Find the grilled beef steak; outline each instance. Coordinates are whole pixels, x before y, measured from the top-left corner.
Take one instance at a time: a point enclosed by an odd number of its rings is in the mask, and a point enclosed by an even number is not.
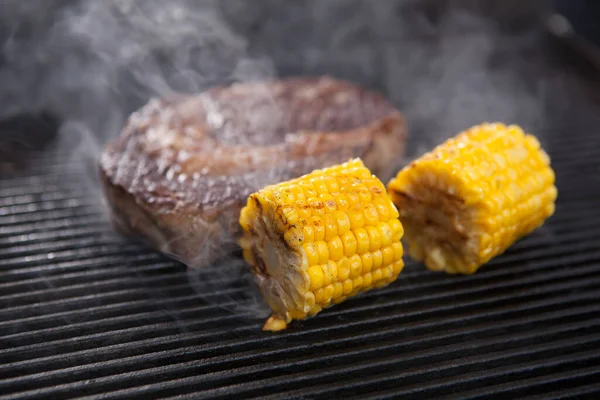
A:
[[[266,185],[293,178],[319,168],[346,161],[352,157],[360,157],[373,172],[380,175],[393,170],[393,163],[404,151],[405,125],[403,116],[379,94],[369,92],[347,82],[325,77],[321,78],[295,78],[268,82],[235,84],[228,87],[217,87],[195,96],[177,96],[152,101],[131,116],[120,137],[107,145],[100,162],[102,182],[115,227],[124,234],[140,238],[155,248],[191,266],[203,266],[236,248],[235,239],[239,231],[239,212],[245,204],[248,195]]]

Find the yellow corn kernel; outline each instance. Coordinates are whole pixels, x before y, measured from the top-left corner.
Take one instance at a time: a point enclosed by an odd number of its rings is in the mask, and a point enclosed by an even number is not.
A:
[[[337,261],[341,260],[344,256],[344,246],[341,238],[338,236],[333,239],[328,243],[328,247],[329,255],[330,259]]]
[[[380,250],[379,250],[372,252],[373,264],[373,269],[377,269],[380,268],[383,263],[383,258],[382,254]]]
[[[334,289],[332,297],[333,301],[342,297],[343,293],[343,284],[340,282],[336,282],[333,286]]]
[[[402,259],[403,253],[403,248],[401,244],[397,242],[393,242],[391,246],[393,250],[394,255],[393,257],[394,261],[398,261]]]
[[[402,270],[404,266],[404,264],[402,260],[401,259],[393,263],[393,276],[395,276],[399,275]]]
[[[322,241],[318,241],[320,242],[316,242],[317,249],[319,257],[319,263],[322,264],[326,264],[329,259],[329,251],[328,247],[326,243]]]
[[[382,249],[383,263],[384,267],[386,265],[391,265],[394,261],[394,251],[392,247],[391,246],[387,246]]]
[[[382,241],[381,240],[381,236],[379,230],[374,227],[370,226],[365,228],[369,237],[370,249],[371,253],[372,252],[379,250],[381,246]]]
[[[319,254],[317,248],[315,244],[311,242],[312,243],[304,243],[302,247],[303,247],[304,253],[304,258],[306,259],[308,267],[309,266],[318,265],[319,263]],[[251,251],[248,252],[251,253]]]
[[[369,272],[372,270],[373,266],[373,258],[372,253],[366,253],[361,255],[362,266],[363,268],[363,272]],[[395,244],[399,244],[401,246],[402,246],[399,242]]]
[[[371,204],[365,206],[363,211],[365,224],[367,226],[376,226],[379,221],[379,215],[375,206]]]
[[[312,226],[311,225],[307,223],[306,219],[302,219],[301,222],[304,226],[303,225],[302,233],[304,237],[304,241],[308,243],[312,243],[314,240],[314,231]]]
[[[363,254],[368,252],[370,248],[369,236],[365,228],[359,228],[354,230],[354,234],[356,238],[357,243],[357,247],[356,252],[359,254]],[[385,223],[381,224],[385,225]]]
[[[351,293],[353,288],[353,284],[352,280],[346,279],[348,280],[343,281],[343,294],[346,295],[350,294]]]
[[[376,269],[376,270],[372,272],[372,278],[375,283],[383,279],[383,273],[381,269]]]
[[[337,234],[341,236],[348,232],[351,228],[351,223],[347,213],[340,211],[336,211],[333,213],[334,219],[337,223]]]
[[[373,282],[372,275],[371,273],[365,273],[367,274],[363,275],[363,285],[367,287],[371,286]]]
[[[348,211],[350,206],[349,202],[347,198],[344,194],[336,194],[334,197],[334,202],[335,200],[337,210],[340,212],[344,212]]]
[[[356,253],[357,247],[357,242],[354,234],[351,230],[341,237],[343,243],[344,249],[344,253],[346,257],[350,257]]]
[[[325,231],[325,236],[324,240],[328,242],[329,241],[338,236],[338,232],[337,221],[334,220],[334,216],[331,214],[326,214],[323,219],[324,219]]]
[[[325,273],[325,284],[327,285],[331,283],[335,283],[337,280],[337,264],[333,261],[329,261],[327,265],[322,267]]]
[[[389,224],[381,223],[380,222],[377,226],[378,230],[379,230],[382,246],[387,246],[391,244],[392,242],[393,237],[393,233],[392,229]]]
[[[381,182],[369,172],[360,160],[356,159],[346,163],[313,172],[305,176],[276,185],[269,186],[251,195],[240,215],[240,224],[244,231],[240,243],[246,261],[252,265],[264,297],[272,310],[272,316],[264,326],[264,330],[282,330],[293,320],[315,315],[324,308],[357,294],[394,281],[403,267],[401,241],[403,229],[398,217],[398,212]]]
[[[312,266],[308,269],[308,271],[310,282],[310,290],[314,292],[315,291],[320,288],[323,287],[325,280],[324,272],[320,265]]]
[[[360,212],[354,211],[347,213],[351,223],[351,229],[355,229],[362,228],[365,224],[365,220],[363,214]]]
[[[392,242],[397,242],[403,237],[404,233],[403,227],[402,226],[399,220],[395,219],[394,219],[390,222],[390,226],[392,230],[393,234],[392,238]]]
[[[399,211],[410,255],[415,259],[422,260],[429,269],[455,273],[472,274],[493,258],[501,254],[516,241],[541,226],[554,212],[556,197],[555,176],[548,156],[541,147],[536,138],[514,125],[484,123],[470,128],[442,144],[401,170],[388,185],[388,190]]]
[[[362,261],[359,255],[356,254],[349,258],[350,266],[350,279],[354,279],[361,275],[362,271]]]
[[[364,283],[363,278],[362,276],[358,276],[353,280],[353,284],[354,288],[353,287],[353,292],[358,293],[363,286]]]
[[[341,281],[347,280],[350,274],[350,264],[349,259],[345,258],[340,261],[338,271],[338,280]]]

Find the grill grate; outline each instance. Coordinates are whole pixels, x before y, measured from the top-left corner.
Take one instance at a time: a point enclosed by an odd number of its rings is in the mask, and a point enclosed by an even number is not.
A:
[[[416,398],[446,396],[474,399],[479,398],[538,396],[564,398],[597,394],[595,382],[600,378],[600,250],[598,243],[598,175],[586,174],[597,169],[600,148],[582,139],[555,137],[547,144],[556,169],[559,200],[556,213],[545,228],[524,239],[474,276],[456,277],[433,273],[410,262],[396,284],[340,305],[280,336],[258,332],[259,320],[223,309],[245,299],[249,286],[234,277],[237,266],[230,266],[231,277],[216,281],[209,271],[198,272],[209,283],[203,293],[196,292],[184,267],[114,235],[81,187],[64,182],[64,175],[49,173],[1,180],[0,213],[0,294],[0,398],[76,397],[127,398],[169,397],[182,398],[257,397],[330,398],[358,396],[362,398]]]
[[[282,334],[264,334],[258,329],[262,320],[234,308],[249,302],[250,284],[236,277],[240,266],[227,264],[219,269],[226,277],[216,278],[211,269],[197,272],[193,280],[183,266],[115,235],[81,183],[85,179],[77,165],[65,163],[61,157],[47,154],[32,162],[29,170],[0,179],[0,399],[59,398],[270,398],[433,398],[600,398],[600,358],[600,187],[597,109],[571,116],[577,123],[556,126],[542,138],[556,169],[559,197],[556,213],[544,228],[525,238],[473,276],[457,277],[428,271],[410,261],[396,283],[341,304]],[[196,278],[204,283],[201,291],[193,285]]]

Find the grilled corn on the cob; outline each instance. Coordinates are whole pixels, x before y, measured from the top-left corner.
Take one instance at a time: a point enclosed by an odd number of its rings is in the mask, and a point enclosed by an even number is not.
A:
[[[240,223],[245,233],[240,241],[245,260],[252,266],[264,297],[272,309],[272,315],[262,329],[274,331],[284,329],[291,320],[316,315],[321,309],[373,288],[381,287],[395,280],[404,266],[401,240],[403,229],[398,217],[398,213],[382,182],[370,173],[359,158],[346,163],[313,172],[302,177],[265,188],[250,196],[246,206],[241,212]]]
[[[418,260],[422,260],[429,269],[457,273],[472,274],[482,265],[503,252],[517,240],[541,226],[554,212],[557,192],[554,173],[550,166],[550,160],[534,136],[527,134],[518,126],[485,123],[473,127],[442,144],[401,170],[388,185],[388,190],[400,213],[400,218],[406,231],[405,238],[410,256]]]

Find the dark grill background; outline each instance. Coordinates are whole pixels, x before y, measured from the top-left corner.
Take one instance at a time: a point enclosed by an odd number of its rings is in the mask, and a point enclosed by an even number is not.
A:
[[[592,81],[570,77],[568,88],[550,87],[550,98],[570,97],[568,112],[546,115],[542,139],[556,170],[559,195],[556,213],[546,226],[523,240],[472,277],[456,277],[427,271],[420,265],[409,262],[396,283],[330,309],[280,335],[260,333],[260,319],[230,313],[231,305],[247,299],[250,286],[235,277],[237,267],[225,266],[231,278],[221,280],[210,269],[198,273],[198,278],[212,283],[199,294],[184,267],[114,234],[80,182],[87,180],[84,169],[57,153],[33,153],[27,169],[3,174],[0,189],[0,399],[49,397],[140,398],[170,397],[185,398],[352,398],[429,398],[433,397],[486,398],[597,398],[600,375],[600,141]],[[555,62],[553,57],[536,53],[535,62],[543,74],[558,70],[583,72]],[[411,131],[417,138],[425,129],[418,125]],[[540,36],[533,47],[546,43]]]

